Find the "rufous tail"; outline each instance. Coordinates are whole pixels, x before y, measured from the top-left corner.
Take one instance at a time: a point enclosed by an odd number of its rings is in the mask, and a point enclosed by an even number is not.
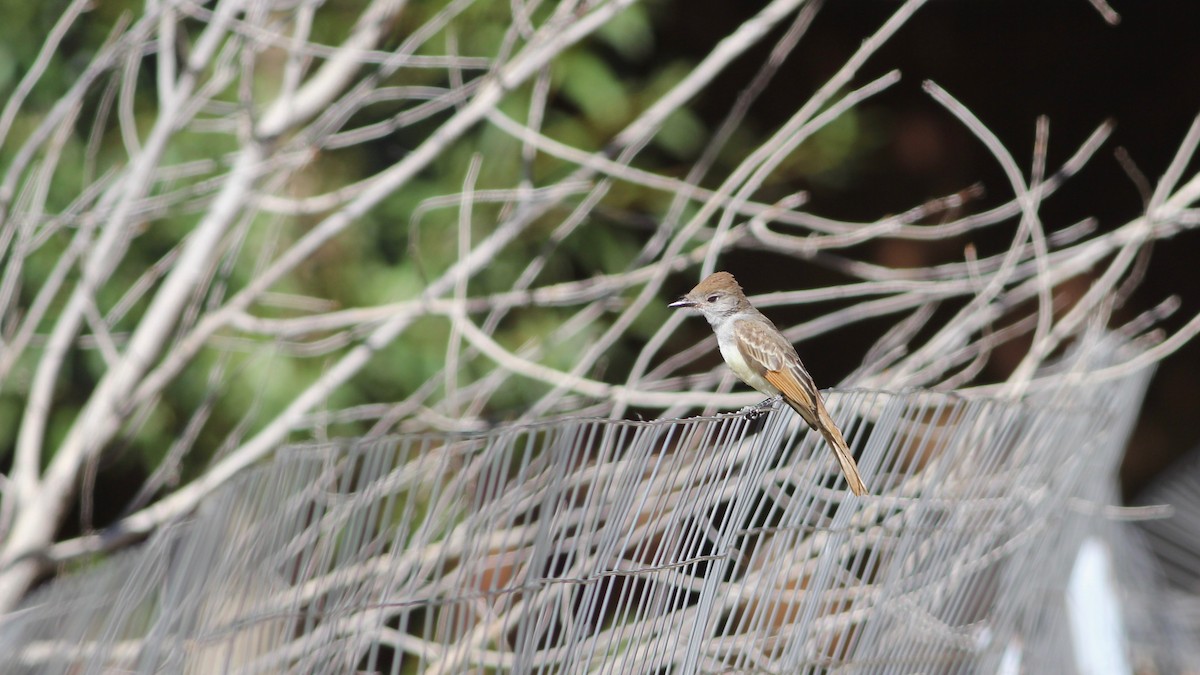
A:
[[[861,496],[868,493],[867,488],[861,477],[857,465],[851,452],[839,429],[828,413],[818,395],[815,400],[818,424],[814,426],[824,437],[832,449],[851,490],[856,495]]]

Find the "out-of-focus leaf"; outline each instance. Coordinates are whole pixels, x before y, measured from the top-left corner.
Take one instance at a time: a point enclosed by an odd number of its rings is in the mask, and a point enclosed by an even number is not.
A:
[[[860,121],[858,109],[850,109],[819,130],[796,150],[781,169],[780,177],[793,176],[803,176],[806,180],[821,184],[832,185],[841,184],[852,172],[847,171],[848,164],[862,150],[864,135]]]
[[[661,129],[655,138],[655,144],[678,159],[688,159],[694,157],[704,146],[707,140],[707,131],[702,121],[687,108],[680,108],[669,115],[664,121]]]
[[[606,64],[594,55],[580,51],[574,51],[566,55],[556,64],[555,79],[559,84],[563,96],[577,106],[589,121],[606,133],[614,132],[630,116],[630,103],[625,89]]]
[[[642,5],[634,5],[615,17],[598,30],[596,35],[629,62],[644,61],[650,54],[654,45],[654,36],[649,17]]]
[[[10,91],[16,79],[17,63],[11,50],[6,46],[0,46],[0,91]]]

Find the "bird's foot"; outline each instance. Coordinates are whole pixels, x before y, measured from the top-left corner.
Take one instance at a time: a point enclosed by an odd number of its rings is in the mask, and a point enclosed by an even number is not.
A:
[[[776,395],[760,402],[754,405],[746,406],[739,411],[739,414],[745,414],[748,420],[753,420],[765,415],[778,403],[782,400],[782,395]]]

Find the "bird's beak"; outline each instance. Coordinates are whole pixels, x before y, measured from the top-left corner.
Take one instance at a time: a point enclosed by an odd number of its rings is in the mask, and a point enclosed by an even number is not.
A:
[[[669,304],[668,307],[675,308],[688,308],[696,306],[696,303],[686,296],[682,296],[677,300]]]

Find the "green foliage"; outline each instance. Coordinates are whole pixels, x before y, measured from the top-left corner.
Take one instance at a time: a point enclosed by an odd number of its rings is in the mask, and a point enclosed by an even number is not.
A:
[[[841,186],[855,174],[850,168],[855,157],[865,151],[864,130],[861,121],[861,111],[855,108],[843,113],[816,133],[792,155],[780,176],[792,175],[804,177],[814,182],[828,185]]]
[[[597,31],[596,38],[610,47],[628,62],[644,62],[653,55],[654,43],[653,25],[644,7],[640,5],[633,5],[615,17]]]
[[[377,307],[418,297],[460,257],[461,201],[433,207],[429,200],[462,193],[472,162],[480,162],[473,189],[510,191],[509,201],[475,201],[469,225],[471,244],[485,240],[513,207],[512,192],[518,185],[546,186],[576,170],[577,165],[540,152],[527,164],[521,143],[485,121],[442,152],[432,164],[270,289],[278,297],[320,299],[327,309]],[[246,141],[244,96],[248,91],[260,111],[279,89],[285,60],[281,51],[266,49],[256,54],[249,83],[235,78],[195,118],[200,124],[175,130],[166,148],[163,166],[193,168],[172,177],[156,176],[149,195],[167,205],[139,223],[111,279],[95,294],[100,315],[124,312],[112,329],[121,350],[149,307],[155,289],[130,303],[129,291],[175,251],[198,223],[234,155]],[[199,466],[234,432],[252,434],[357,343],[362,330],[344,345],[309,356],[300,348],[229,328],[165,390],[161,404],[133,431],[133,454],[149,466],[157,464],[198,407],[210,396],[215,403],[190,466]],[[652,15],[637,4],[551,63],[549,103],[537,131],[578,149],[597,151],[692,70],[692,62],[658,55]],[[616,179],[591,220],[560,237],[560,227],[582,197],[569,198],[538,219],[469,281],[469,295],[483,297],[510,289],[533,260],[540,260],[539,284],[627,271],[648,237],[646,225],[671,202],[667,194]],[[128,146],[143,141],[158,120],[155,54],[141,60],[127,112],[131,128],[122,127],[120,103],[106,100],[105,89],[123,75],[119,69],[94,84],[63,148],[47,201],[47,210],[64,210],[93,179],[128,163]],[[416,0],[389,25],[382,50],[410,46],[416,53],[493,59],[522,50],[527,36],[510,30],[513,6],[503,3],[468,3],[443,27],[414,42],[414,32],[452,5],[444,0]],[[435,316],[419,320],[378,354],[353,384],[330,395],[326,409],[401,399],[441,373],[451,335],[449,319]],[[379,173],[410,152],[455,111],[453,107],[361,146],[315,149],[311,161],[284,185],[261,186],[264,193],[297,199],[330,193]],[[6,166],[55,100],[75,81],[123,12],[141,12],[141,2],[99,3],[73,30],[17,120],[0,156]],[[201,308],[219,305],[257,276],[265,265],[323,221],[327,212],[285,216],[260,212],[244,225],[243,235],[223,242],[214,294],[196,299]],[[541,363],[564,370],[607,329],[607,315],[568,335],[558,335],[574,314],[557,308],[525,308],[506,317],[494,338],[510,349],[538,344]],[[5,25],[0,31],[0,88],[9,93],[31,64],[60,9],[34,3],[8,3]],[[678,174],[709,142],[709,121],[686,106],[667,117],[637,165],[663,174]],[[788,158],[779,180],[829,175],[861,146],[863,133],[854,113],[844,115]],[[51,449],[109,366],[93,343],[64,372],[47,447]],[[66,227],[44,239],[23,264],[21,302],[26,307],[76,233]],[[333,0],[322,4],[313,17],[311,40],[331,48],[343,42],[361,13],[361,2]],[[548,389],[545,384],[514,376],[491,401],[487,416],[514,416]],[[0,424],[16,429],[21,398],[38,352],[25,355],[0,397]],[[403,67],[379,84],[388,87],[449,87],[446,68]],[[383,98],[356,112],[348,127],[388,121],[426,101]],[[731,166],[764,135],[751,118],[739,128],[717,163]],[[516,121],[528,120],[533,84],[510,90],[499,108]],[[263,301],[250,308],[255,317],[283,319],[306,315],[294,303]],[[629,337],[644,340],[662,323],[666,310],[653,306],[636,319]],[[621,342],[610,349],[603,367],[619,374],[637,348]],[[453,376],[462,384],[484,376],[495,366],[472,362]],[[206,25],[188,18],[176,49],[186,50]],[[533,25],[544,23],[556,9],[547,3],[534,8]],[[60,308],[79,278],[75,272],[51,305]],[[470,67],[460,73],[468,81],[486,74]],[[210,382],[216,364],[224,364],[224,378]],[[334,335],[334,330],[303,339],[318,340]],[[314,57],[309,69],[321,67],[323,57]],[[374,65],[364,68],[364,77],[376,76]],[[38,331],[49,332],[52,317]]]
[[[0,397],[0,429],[9,430],[9,433],[0,434],[0,462],[7,464],[15,448],[16,438],[16,431],[19,427],[19,422],[23,409],[24,400],[11,393],[2,393]]]
[[[556,64],[554,70],[554,81],[566,100],[573,104],[586,120],[600,132],[606,135],[614,133],[620,129],[631,114],[630,103],[619,80],[608,65],[600,57],[583,50],[572,50],[564,55]]]
[[[664,121],[663,126],[655,140],[657,145],[675,158],[680,160],[689,159],[697,155],[702,148],[707,135],[706,130],[701,120],[689,110],[685,108],[673,112]]]

